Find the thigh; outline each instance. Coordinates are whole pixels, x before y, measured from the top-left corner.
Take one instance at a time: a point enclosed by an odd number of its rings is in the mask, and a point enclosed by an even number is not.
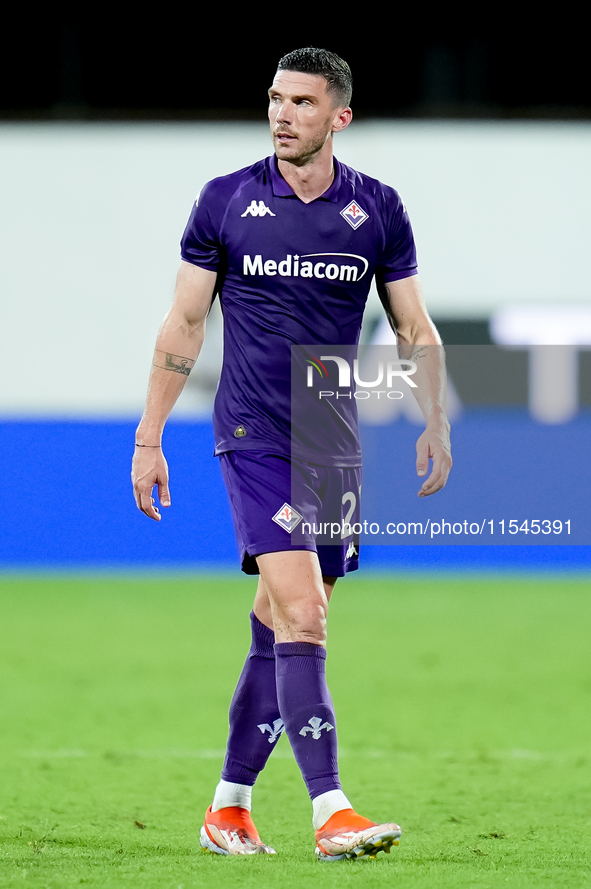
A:
[[[277,642],[310,642],[321,645],[326,645],[326,625],[328,602],[317,554],[313,552],[295,551],[269,552],[256,557],[269,606],[270,615]]]
[[[234,451],[220,455],[220,464],[228,493],[239,550],[242,568],[247,574],[259,574],[256,557],[264,553],[297,550],[316,552],[315,538],[309,529],[310,522],[317,514],[321,502],[315,490],[319,482],[313,473],[298,473],[295,477],[297,504],[293,500],[291,460],[287,457],[255,451]]]

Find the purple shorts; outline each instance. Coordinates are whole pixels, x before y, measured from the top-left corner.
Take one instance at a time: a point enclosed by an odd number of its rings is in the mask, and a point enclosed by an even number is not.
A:
[[[350,527],[359,522],[359,500],[361,481],[361,468],[325,467],[265,452],[244,450],[222,453],[219,459],[230,502],[240,555],[242,570],[247,574],[259,574],[256,557],[265,553],[296,549],[317,552],[323,576],[339,577],[358,568],[359,540]]]

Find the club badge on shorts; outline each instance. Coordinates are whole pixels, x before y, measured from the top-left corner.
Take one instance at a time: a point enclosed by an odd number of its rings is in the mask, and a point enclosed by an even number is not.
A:
[[[271,519],[289,533],[291,533],[297,526],[302,519],[301,515],[287,503],[284,503],[283,505]]]

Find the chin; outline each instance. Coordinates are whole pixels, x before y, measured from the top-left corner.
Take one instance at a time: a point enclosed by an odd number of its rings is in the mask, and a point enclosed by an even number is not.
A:
[[[301,150],[300,146],[276,146],[276,155],[278,159],[288,161],[296,164],[306,162],[307,154]]]
[[[282,155],[291,157],[297,155],[297,147],[294,145],[284,145],[280,143],[275,143],[275,151],[278,156],[282,156]]]

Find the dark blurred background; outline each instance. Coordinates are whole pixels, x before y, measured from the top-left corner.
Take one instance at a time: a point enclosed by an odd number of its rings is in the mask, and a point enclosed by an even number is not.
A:
[[[31,14],[27,8],[11,12],[11,23],[4,22],[0,63],[0,118],[5,120],[50,119],[124,120],[259,119],[264,111],[263,100],[280,55],[301,45],[323,46],[344,56],[354,73],[354,108],[358,117],[427,117],[517,119],[591,119],[591,84],[586,26],[566,9],[526,13],[515,4],[510,11],[491,7],[460,14],[453,9],[438,13],[389,7],[385,15],[373,7],[331,8],[332,15],[309,9],[277,12],[268,7],[229,13],[227,6],[218,11],[198,5],[188,11],[173,4],[148,10],[144,7],[57,12],[51,6]]]

